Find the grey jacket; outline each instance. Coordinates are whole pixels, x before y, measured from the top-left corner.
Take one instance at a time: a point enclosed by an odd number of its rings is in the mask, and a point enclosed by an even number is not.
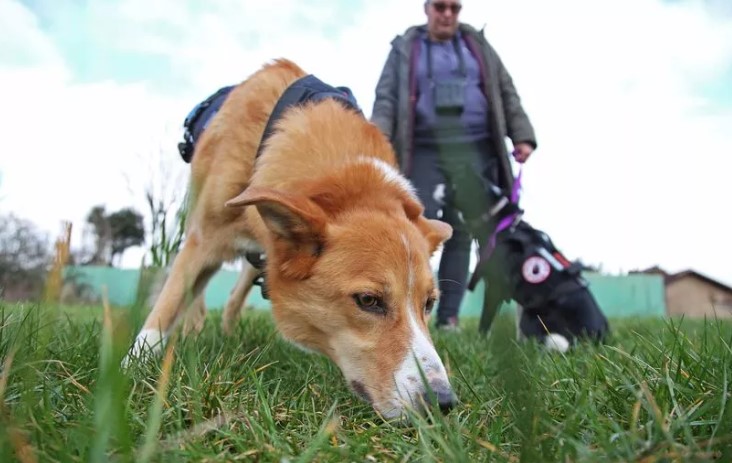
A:
[[[426,30],[426,25],[408,27],[404,34],[396,36],[391,43],[392,47],[376,87],[371,120],[390,140],[397,154],[401,170],[409,175],[411,168],[411,160],[413,153],[412,133],[415,115],[416,95],[416,80],[413,71],[416,67],[420,32]],[[511,77],[495,50],[487,41],[482,30],[478,30],[467,24],[460,23],[459,27],[466,41],[467,46],[478,60],[481,67],[485,93],[489,102],[492,140],[501,163],[500,175],[501,187],[510,188],[513,182],[513,176],[504,138],[509,137],[513,143],[526,142],[536,148],[537,144],[533,127],[523,108]]]

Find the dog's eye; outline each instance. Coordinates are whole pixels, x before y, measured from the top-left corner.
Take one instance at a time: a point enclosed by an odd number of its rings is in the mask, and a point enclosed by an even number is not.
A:
[[[383,301],[380,297],[371,293],[358,293],[353,296],[354,299],[359,308],[365,311],[381,314],[385,314],[386,310],[384,306]]]
[[[434,297],[429,297],[426,302],[424,309],[425,315],[430,315],[434,307],[435,301],[436,303],[436,298]]]

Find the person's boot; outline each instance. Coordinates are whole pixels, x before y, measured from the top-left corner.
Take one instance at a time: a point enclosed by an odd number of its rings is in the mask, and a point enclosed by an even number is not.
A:
[[[436,328],[440,331],[453,331],[457,332],[461,330],[460,329],[457,316],[452,316],[444,320],[438,319],[435,324]]]

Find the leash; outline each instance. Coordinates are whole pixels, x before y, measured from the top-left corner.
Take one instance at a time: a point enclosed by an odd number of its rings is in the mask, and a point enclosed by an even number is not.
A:
[[[479,268],[489,260],[495,248],[498,234],[507,229],[513,224],[520,215],[520,210],[503,218],[499,223],[487,241],[485,246],[481,253],[479,260],[476,264],[475,270],[472,275],[468,285],[469,290],[473,291],[478,282],[480,273]],[[519,171],[513,183],[510,196],[510,202],[518,207],[520,197],[523,164],[519,167]]]

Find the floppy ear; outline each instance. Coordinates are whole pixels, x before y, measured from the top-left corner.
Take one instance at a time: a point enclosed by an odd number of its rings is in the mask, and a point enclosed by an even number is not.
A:
[[[224,203],[228,207],[255,206],[265,225],[273,235],[274,255],[267,257],[272,258],[284,276],[301,279],[309,276],[311,268],[321,251],[324,241],[326,218],[324,211],[315,203],[305,196],[283,192],[267,188],[249,187],[236,197]]]
[[[410,197],[405,199],[403,202],[405,213],[409,219],[413,221],[422,233],[429,245],[429,252],[431,256],[441,244],[451,238],[453,231],[452,227],[445,222],[433,219],[428,219],[423,216],[424,208],[422,204],[416,200]]]
[[[417,218],[416,223],[418,227],[428,242],[430,255],[434,253],[440,245],[451,238],[453,232],[453,228],[448,223],[434,219],[427,219],[421,216]]]

